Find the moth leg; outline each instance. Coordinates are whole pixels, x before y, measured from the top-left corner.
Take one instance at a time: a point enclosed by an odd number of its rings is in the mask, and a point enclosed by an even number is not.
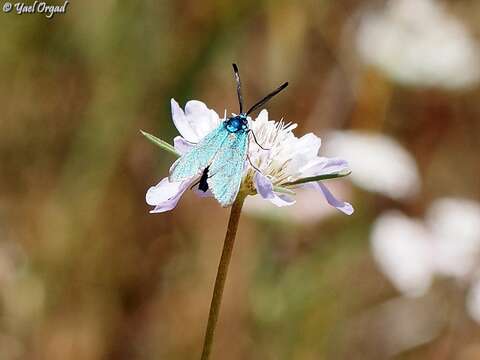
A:
[[[248,131],[249,135],[251,133],[255,142],[261,149],[267,151],[272,149],[270,149],[264,148],[263,146],[259,144],[254,133],[250,128]]]
[[[254,165],[253,164],[251,161],[251,160],[248,154],[247,153],[247,158],[250,164],[254,169],[260,173],[261,173],[263,172]]]
[[[190,188],[190,190],[193,190],[194,187],[200,183],[200,179],[194,183]]]

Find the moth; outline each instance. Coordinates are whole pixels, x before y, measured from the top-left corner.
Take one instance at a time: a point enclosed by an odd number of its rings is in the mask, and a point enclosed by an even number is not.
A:
[[[288,86],[288,82],[284,83],[275,90],[253,105],[248,111],[244,112],[239,71],[236,64],[232,64],[236,83],[239,106],[239,114],[228,117],[216,128],[209,133],[197,144],[175,161],[171,168],[169,180],[173,182],[183,181],[201,174],[199,182],[199,189],[205,192],[210,189],[216,200],[224,207],[230,206],[234,201],[239,191],[247,159],[249,137],[250,133],[259,146],[263,149],[256,139],[255,135],[249,127],[248,116]]]

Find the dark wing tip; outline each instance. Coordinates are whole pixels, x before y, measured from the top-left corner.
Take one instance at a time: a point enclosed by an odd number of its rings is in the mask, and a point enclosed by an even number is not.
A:
[[[234,70],[235,73],[238,73],[239,72],[238,67],[234,62],[232,65],[232,66]]]

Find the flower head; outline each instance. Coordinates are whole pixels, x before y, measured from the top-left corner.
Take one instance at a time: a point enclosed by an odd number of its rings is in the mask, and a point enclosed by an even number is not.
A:
[[[320,139],[311,133],[298,138],[293,134],[296,124],[268,120],[268,114],[266,110],[262,110],[255,121],[248,117],[249,127],[256,137],[250,137],[247,156],[248,160],[245,165],[242,184],[240,191],[250,195],[258,194],[263,198],[278,206],[287,206],[295,203],[294,197],[296,189],[303,188],[312,188],[323,194],[329,204],[349,215],[353,212],[353,207],[348,203],[336,199],[321,180],[329,179],[348,175],[350,171],[346,160],[335,158],[318,157],[318,153],[321,143]],[[184,112],[173,98],[171,104],[173,121],[181,136],[177,136],[174,140],[174,148],[150,135],[144,134],[167,150],[181,155],[187,152],[225,119],[220,118],[216,112],[210,109],[203,103],[199,101],[188,101]],[[147,203],[155,207],[151,212],[163,212],[173,209],[177,204],[181,196],[187,189],[192,188],[201,196],[211,196],[210,191],[204,192],[198,189],[199,175],[180,182],[170,182],[167,176],[148,190],[146,196]]]

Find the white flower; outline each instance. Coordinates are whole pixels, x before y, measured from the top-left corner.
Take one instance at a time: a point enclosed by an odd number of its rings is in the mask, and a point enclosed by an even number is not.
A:
[[[430,287],[433,275],[433,262],[431,258],[432,250],[430,240],[430,235],[424,224],[419,221],[411,219],[397,211],[391,211],[381,215],[375,222],[372,230],[371,239],[373,254],[381,269],[385,273],[395,286],[399,290],[407,296],[419,296],[425,294]]]
[[[426,222],[431,230],[435,248],[435,259],[437,272],[444,275],[462,278],[471,275],[477,265],[480,258],[480,205],[473,201],[461,199],[447,198],[435,201],[429,209],[426,218]]]
[[[476,84],[480,78],[480,69],[477,65],[480,61],[480,53],[479,46],[465,28],[462,23],[447,13],[440,3],[434,0],[389,0],[384,11],[372,11],[363,16],[357,36],[356,42],[358,51],[365,62],[379,68],[394,80],[407,85],[453,89],[470,87]]]
[[[355,184],[369,191],[381,193],[395,199],[407,198],[417,193],[420,185],[420,179],[415,159],[402,146],[393,139],[384,135],[362,131],[338,131],[329,134],[325,147],[326,154],[336,154],[343,158],[348,158],[352,170],[351,179]]]
[[[336,158],[319,157],[320,139],[313,134],[307,134],[300,138],[295,137],[292,131],[297,124],[286,124],[269,120],[267,110],[262,110],[255,121],[249,118],[249,126],[261,146],[269,150],[262,149],[255,141],[250,140],[248,151],[248,161],[244,176],[243,185],[252,194],[258,193],[263,198],[278,206],[285,206],[294,204],[294,190],[300,188],[310,188],[322,193],[329,204],[347,214],[353,213],[353,209],[350,204],[336,199],[318,178],[332,178],[344,176],[350,172],[346,161]],[[189,101],[185,107],[185,112],[181,109],[176,101],[172,99],[171,103],[173,121],[181,135],[174,138],[174,148],[180,154],[187,152],[206,135],[217,127],[224,119],[219,118],[218,114],[199,101]],[[155,207],[151,212],[163,212],[173,209],[177,204],[182,194],[199,180],[198,176],[181,182],[171,182],[166,178],[162,179],[159,184],[150,188],[146,195],[146,202]],[[209,196],[210,192],[204,193],[197,188],[196,192],[202,196]]]
[[[464,284],[474,282],[468,301],[468,307],[474,319],[480,319],[480,285],[476,278],[480,273],[480,203],[470,200],[451,198],[444,198],[435,201],[427,211],[425,222],[418,220],[411,219],[399,212],[388,212],[378,217],[373,226],[371,237],[372,247],[375,259],[382,270],[400,292],[408,296],[417,296],[425,294],[429,289],[434,276],[449,276]]]

